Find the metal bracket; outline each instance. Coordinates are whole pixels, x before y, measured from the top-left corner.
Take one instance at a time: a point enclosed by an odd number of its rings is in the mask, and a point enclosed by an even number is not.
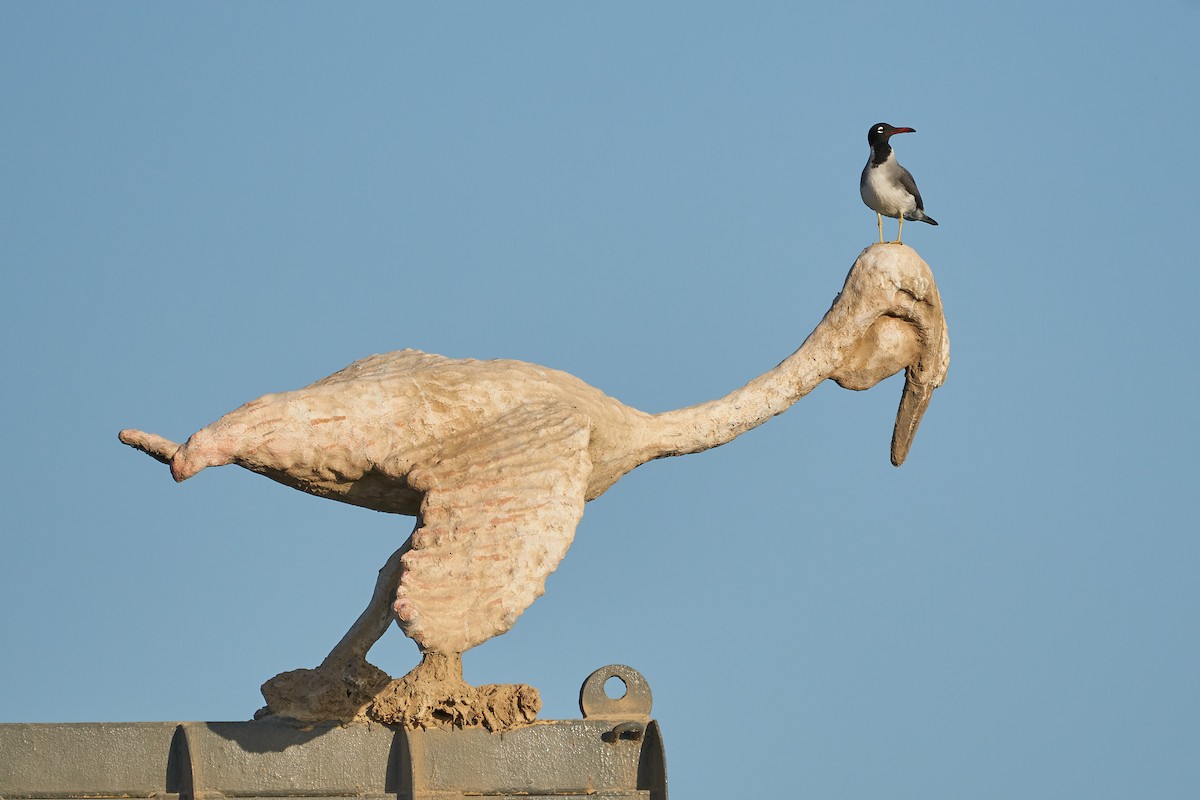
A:
[[[652,695],[648,684],[643,676],[635,670],[627,666],[616,664],[598,669],[587,678],[581,687],[579,703],[584,719],[633,719],[649,721],[652,704]],[[613,678],[625,687],[621,696],[614,698],[609,696],[606,687]]]

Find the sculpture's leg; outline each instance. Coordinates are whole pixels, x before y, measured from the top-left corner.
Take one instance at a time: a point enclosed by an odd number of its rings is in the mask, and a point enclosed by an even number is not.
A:
[[[309,721],[336,720],[346,722],[363,715],[375,696],[389,684],[389,675],[366,661],[366,655],[375,642],[384,634],[394,619],[391,606],[402,573],[401,558],[410,548],[411,539],[392,555],[381,569],[370,603],[317,669],[294,670],[277,675],[262,685],[262,692],[268,706],[258,715],[271,714]]]
[[[462,677],[461,654],[424,653],[421,663],[397,681],[366,661],[367,652],[395,620],[392,606],[403,571],[401,560],[411,547],[411,537],[381,568],[371,600],[355,622],[317,669],[300,669],[283,673],[265,682],[261,690],[268,706],[258,715],[271,714],[311,722],[334,720],[345,722],[366,717],[388,724],[399,724],[413,729],[445,725],[460,727],[480,726],[495,731],[511,729],[534,721],[541,706],[539,691],[527,685],[501,685],[469,686]]]
[[[411,539],[395,552],[379,571],[372,597],[367,607],[324,660],[321,665],[343,663],[355,659],[364,659],[370,649],[387,630],[395,619],[392,607],[402,574],[401,558],[411,547]]]
[[[496,685],[472,686],[463,680],[461,654],[426,652],[420,664],[402,678],[391,682],[374,700],[367,712],[369,717],[385,724],[396,724],[411,728],[426,728],[438,726],[461,727],[483,727],[492,731],[503,731],[531,723],[535,720],[541,706],[540,695],[535,688],[525,685]]]

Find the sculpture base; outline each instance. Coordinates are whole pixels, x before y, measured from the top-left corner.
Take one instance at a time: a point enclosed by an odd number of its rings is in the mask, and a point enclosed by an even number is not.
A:
[[[525,685],[495,685],[473,686],[462,680],[461,654],[426,653],[419,665],[402,678],[393,680],[383,671],[364,660],[353,660],[340,664],[325,663],[315,669],[300,669],[279,674],[262,685],[262,693],[268,704],[255,715],[256,719],[272,716],[289,718],[303,723],[371,721],[413,729],[441,727],[467,728],[480,727],[492,732],[508,731],[534,722],[542,706],[538,689]]]
[[[500,735],[480,728],[415,730],[370,723],[301,725],[278,716],[251,722],[0,724],[0,798],[155,797],[172,800],[227,797],[316,798],[394,798],[398,800],[446,800],[469,797],[574,797],[666,800],[666,769],[658,723],[649,719],[649,691],[640,675],[627,667],[613,665],[592,674],[581,691],[582,720],[536,722]],[[604,698],[604,683],[613,676],[626,683],[627,696],[616,700]]]
[[[541,707],[540,695],[537,689],[527,685],[494,685],[472,686],[463,682],[436,684],[415,681],[407,677],[389,683],[375,698],[367,710],[368,718],[387,724],[394,724],[413,729],[425,729],[437,727],[467,728],[480,727],[492,732],[509,731],[534,722]]]

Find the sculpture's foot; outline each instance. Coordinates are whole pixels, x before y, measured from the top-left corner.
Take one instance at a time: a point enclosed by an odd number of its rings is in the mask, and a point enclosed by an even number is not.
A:
[[[405,676],[388,684],[374,699],[367,711],[369,718],[388,724],[397,724],[409,728],[450,727],[482,727],[494,732],[513,729],[533,722],[541,708],[540,694],[535,688],[525,685],[499,685],[471,686],[462,679],[460,654],[425,653],[421,663]]]
[[[333,664],[325,663],[315,669],[300,669],[282,673],[268,680],[260,687],[268,706],[256,713],[255,718],[270,715],[293,718],[303,722],[337,721],[343,723],[366,718],[366,709],[376,695],[386,687],[391,679],[387,673],[361,659],[352,659],[346,662]]]

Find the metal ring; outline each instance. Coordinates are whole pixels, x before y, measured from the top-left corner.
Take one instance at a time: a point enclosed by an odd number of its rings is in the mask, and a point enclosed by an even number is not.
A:
[[[649,719],[652,702],[652,696],[649,685],[643,676],[635,670],[625,665],[614,664],[596,670],[584,682],[580,691],[580,708],[584,718],[596,718]],[[605,683],[615,676],[625,684],[626,690],[623,696],[617,699],[609,698],[604,687]]]

